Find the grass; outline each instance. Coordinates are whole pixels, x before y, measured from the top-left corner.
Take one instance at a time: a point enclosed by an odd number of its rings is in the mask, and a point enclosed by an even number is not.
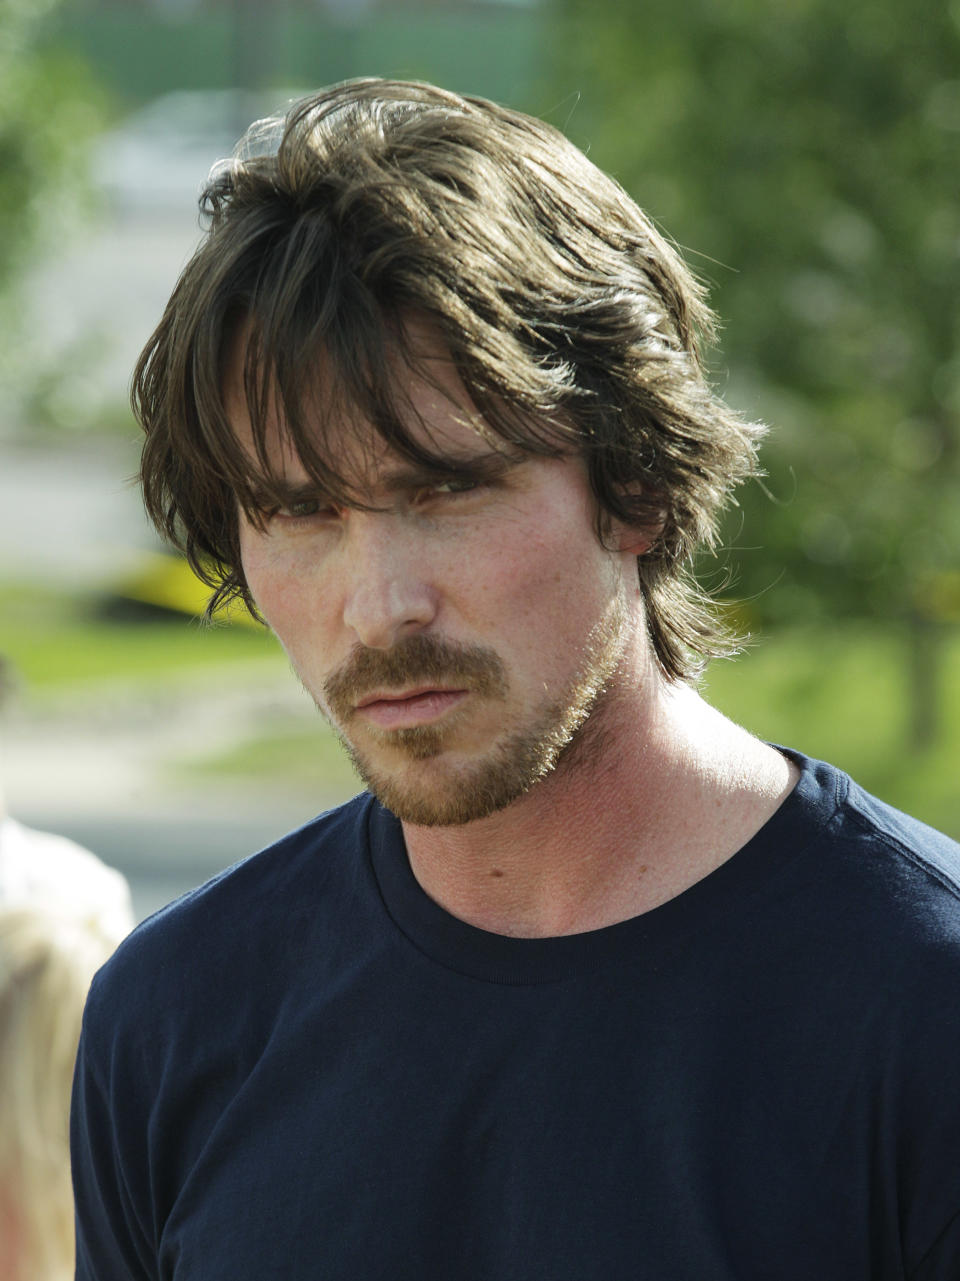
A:
[[[341,795],[346,798],[361,790],[362,785],[337,737],[320,717],[310,725],[292,724],[285,728],[278,726],[245,741],[236,744],[220,754],[200,760],[181,763],[175,772],[181,775],[188,770],[191,778],[232,779],[254,783],[266,781],[300,792],[321,791],[325,795]]]
[[[112,621],[99,615],[94,603],[86,598],[55,594],[35,586],[9,585],[0,588],[0,653],[10,660],[18,683],[41,698],[68,688],[105,681],[132,680],[157,683],[172,674],[232,663],[260,662],[283,670],[287,663],[275,639],[265,629],[236,626],[207,626],[194,619],[174,617],[151,623]]]
[[[706,683],[707,698],[754,733],[836,763],[875,793],[960,839],[960,630],[946,634],[941,676],[940,733],[934,745],[922,751],[910,747],[909,653],[906,636],[892,627],[849,626],[797,628],[764,638],[738,662],[713,664]],[[55,597],[36,588],[19,586],[0,591],[0,651],[11,659],[29,695],[48,704],[66,692],[125,682],[154,691],[182,677],[242,664],[244,682],[274,679],[288,668],[280,647],[267,633],[245,627],[203,627],[194,622],[116,623],[96,617],[85,600]],[[310,787],[320,779],[348,792],[356,786],[352,771],[336,739],[318,720],[279,717],[264,724],[258,736],[235,743],[218,755],[183,762],[177,769],[209,777]]]
[[[957,774],[960,763],[960,631],[945,632],[938,708],[939,734],[932,746],[922,750],[911,745],[910,643],[904,630],[860,624],[833,628],[796,628],[767,638],[736,662],[715,664],[708,673],[706,695],[715,705],[756,734],[830,761],[848,771],[867,789],[960,839],[960,791]]]

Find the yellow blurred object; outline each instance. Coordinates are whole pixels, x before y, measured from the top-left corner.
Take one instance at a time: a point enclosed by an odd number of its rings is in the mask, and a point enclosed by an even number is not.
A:
[[[145,558],[142,567],[116,585],[113,592],[115,597],[198,618],[203,617],[211,594],[211,588],[197,577],[186,560],[178,556],[156,553]],[[259,629],[261,625],[252,618],[241,602],[234,600],[217,612],[216,619],[217,623],[252,627]]]

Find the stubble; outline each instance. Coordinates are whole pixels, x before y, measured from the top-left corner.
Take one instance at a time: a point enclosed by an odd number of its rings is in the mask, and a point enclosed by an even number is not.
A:
[[[597,713],[624,652],[624,609],[616,598],[583,645],[580,664],[568,686],[536,710],[525,723],[509,729],[509,683],[504,663],[496,652],[486,647],[457,645],[426,634],[405,638],[389,651],[360,648],[324,685],[322,710],[328,715],[362,781],[386,808],[403,821],[416,826],[460,826],[503,810],[555,771],[579,768],[604,753],[601,719]],[[503,703],[506,729],[485,755],[437,768],[431,766],[454,742],[460,725],[456,711],[438,724],[376,732],[380,745],[401,758],[399,769],[383,762],[383,752],[365,751],[349,735],[359,699],[379,690],[432,684],[467,689],[472,697]],[[422,772],[409,768],[423,762]]]

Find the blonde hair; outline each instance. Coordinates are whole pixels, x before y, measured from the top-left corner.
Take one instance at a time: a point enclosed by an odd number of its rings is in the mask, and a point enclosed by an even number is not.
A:
[[[61,907],[38,904],[0,907],[0,1237],[9,1256],[5,1264],[17,1281],[60,1281],[74,1276],[74,1227],[68,1139],[70,1092],[85,997],[93,974],[108,958],[119,941],[116,930],[93,912],[85,916]]]

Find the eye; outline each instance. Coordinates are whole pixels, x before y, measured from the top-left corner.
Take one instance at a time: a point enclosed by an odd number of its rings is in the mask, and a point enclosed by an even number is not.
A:
[[[278,509],[280,514],[292,518],[303,518],[319,514],[321,503],[317,498],[302,499]]]
[[[433,494],[446,495],[457,495],[471,492],[481,487],[482,482],[473,477],[459,476],[437,481],[423,492],[427,495]]]
[[[321,521],[336,520],[340,509],[323,496],[313,497],[306,496],[275,507],[271,513],[271,520],[276,524],[294,526]]]

